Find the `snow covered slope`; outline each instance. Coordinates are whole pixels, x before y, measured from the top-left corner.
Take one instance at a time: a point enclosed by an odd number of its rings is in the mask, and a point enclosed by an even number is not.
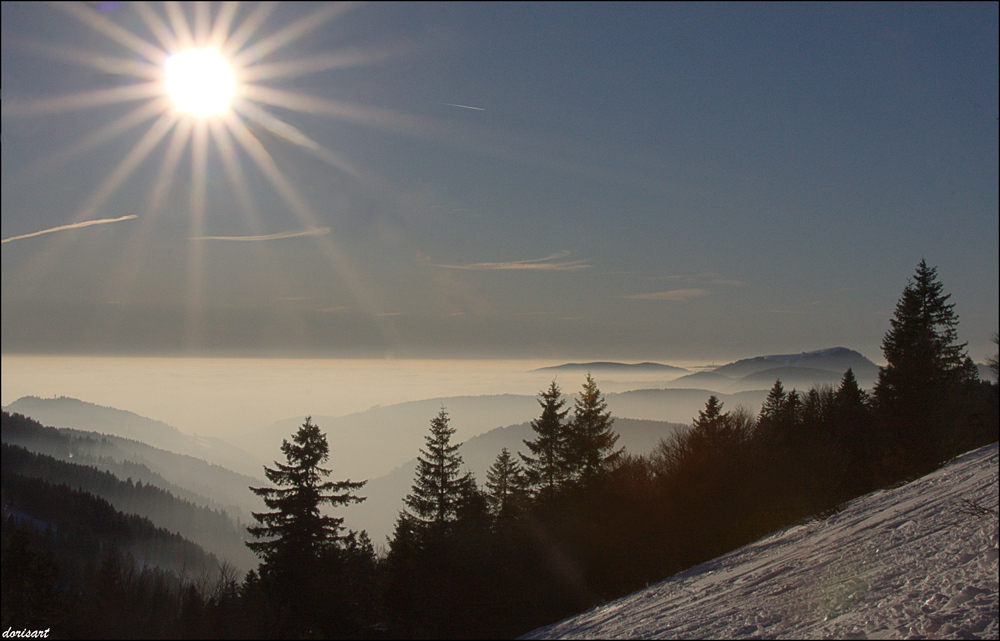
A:
[[[828,518],[794,525],[721,557],[692,568],[641,591],[531,633],[522,638],[729,638],[752,637],[783,638],[998,638],[998,445],[994,444],[963,455],[940,470],[899,488],[874,492],[846,504],[843,511]]]

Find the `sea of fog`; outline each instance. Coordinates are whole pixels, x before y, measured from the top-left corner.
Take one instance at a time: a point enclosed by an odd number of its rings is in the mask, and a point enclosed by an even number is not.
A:
[[[534,360],[435,360],[88,357],[3,355],[0,359],[0,404],[6,406],[22,396],[52,397],[65,396],[124,410],[167,423],[187,433],[234,439],[287,418],[305,415],[340,416],[382,405],[449,396],[504,394],[536,395],[555,378],[566,393],[575,393],[584,381],[581,372],[534,371],[561,362]],[[604,393],[663,386],[675,376],[646,373],[602,373],[594,376]],[[700,363],[669,361],[671,365],[692,368]]]

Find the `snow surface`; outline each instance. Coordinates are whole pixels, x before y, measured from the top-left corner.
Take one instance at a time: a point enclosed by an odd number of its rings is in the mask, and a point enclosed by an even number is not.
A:
[[[877,491],[847,503],[842,511],[824,520],[803,521],[725,555],[678,574],[648,588],[547,627],[537,629],[521,638],[836,638],[859,639],[912,638],[998,638],[998,445],[994,444],[962,455],[941,469],[901,487]],[[975,515],[975,507],[966,500],[989,509],[986,515]]]

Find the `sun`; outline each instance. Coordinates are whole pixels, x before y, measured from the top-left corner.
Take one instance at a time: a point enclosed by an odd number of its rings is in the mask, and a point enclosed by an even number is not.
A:
[[[168,94],[177,108],[183,112],[202,117],[225,114],[229,109],[237,86],[232,65],[215,49],[191,49],[168,56],[165,61],[165,86]]]

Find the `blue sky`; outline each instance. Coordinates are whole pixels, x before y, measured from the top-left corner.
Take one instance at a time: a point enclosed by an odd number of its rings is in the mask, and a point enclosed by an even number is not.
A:
[[[355,356],[710,359],[848,346],[876,360],[896,300],[922,257],[935,266],[960,315],[960,336],[978,362],[994,351],[988,340],[998,325],[998,13],[996,3],[968,4],[372,4],[341,11],[287,2],[277,6],[245,44],[251,48],[291,25],[312,26],[255,62],[295,64],[341,53],[342,64],[311,73],[277,75],[259,83],[296,96],[278,106],[264,94],[247,94],[270,115],[248,129],[283,178],[278,186],[239,143],[230,140],[245,186],[235,186],[215,138],[209,138],[204,165],[188,140],[173,167],[167,159],[174,125],[122,181],[107,180],[156,125],[155,115],[60,163],[59,154],[141,108],[147,99],[76,108],[64,97],[142,82],[124,71],[143,56],[110,35],[118,27],[160,47],[141,12],[123,3],[90,3],[81,11],[5,2],[3,6],[2,341],[3,352]],[[255,14],[253,5],[240,5],[229,33]],[[152,196],[164,166],[173,178],[157,200]],[[168,11],[153,3],[152,12],[169,24]]]

